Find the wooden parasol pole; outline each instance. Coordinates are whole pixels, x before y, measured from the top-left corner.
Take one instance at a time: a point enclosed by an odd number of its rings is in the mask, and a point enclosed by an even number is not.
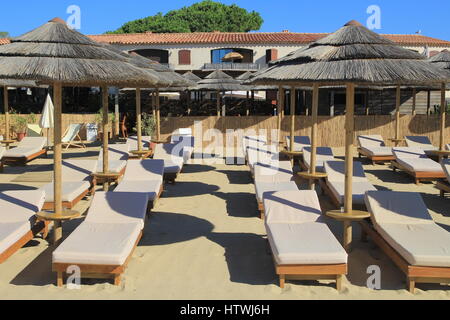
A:
[[[56,216],[61,216],[63,212],[62,197],[62,129],[62,85],[59,83],[54,84],[54,129],[54,197],[54,212]],[[56,239],[60,239],[62,235],[60,228],[55,228],[54,237]]]
[[[399,84],[396,89],[396,122],[395,139],[398,141],[400,138],[400,114],[401,96],[401,88]],[[398,145],[398,142],[396,142],[396,145]]]
[[[427,118],[430,114],[431,104],[431,90],[428,90],[427,93]]]
[[[118,137],[120,136],[120,116],[119,97],[119,90],[115,96],[115,132],[115,136]]]
[[[295,124],[296,104],[295,87],[292,87],[291,90],[291,98],[290,107],[291,119],[290,138],[290,151],[292,152],[294,151],[295,135]]]
[[[101,88],[102,94],[103,116],[102,130],[103,132],[103,173],[105,174],[109,173],[109,100],[108,89],[106,85]],[[109,183],[106,179],[103,185],[104,192],[109,191]]]
[[[4,86],[3,90],[4,94],[3,96],[4,100],[4,104],[5,120],[5,136],[4,140],[10,140],[10,125],[9,106],[9,99],[8,90],[7,86]]]
[[[446,102],[446,83],[442,83],[441,90],[441,108],[440,133],[440,150],[444,152],[445,146],[445,137],[446,117],[446,111],[447,107]]]
[[[353,212],[353,162],[354,128],[354,113],[355,91],[355,85],[352,83],[347,83],[346,94],[346,158],[345,187],[345,208],[344,206],[345,213],[350,214]],[[344,248],[349,252],[352,236],[352,225],[350,221],[344,221]]]
[[[317,145],[318,119],[319,97],[319,85],[314,83],[313,88],[312,113],[312,118],[311,141],[311,163],[310,172],[313,176],[316,174],[317,150]],[[311,190],[315,190],[315,184],[314,180],[310,180],[310,186]]]
[[[279,136],[278,138],[281,143],[282,140],[282,127],[283,113],[285,102],[285,95],[284,88],[281,86],[279,86],[279,90],[278,92],[279,96],[278,105],[278,126]]]
[[[161,141],[161,126],[160,107],[160,102],[159,89],[157,89],[155,97],[156,107],[156,117],[157,135],[157,140],[160,141]]]
[[[412,115],[414,116],[416,115],[416,111],[417,97],[417,92],[416,88],[413,88],[413,100],[412,105],[413,103],[412,108]]]
[[[136,88],[136,120],[137,138],[138,142],[137,144],[139,153],[140,152],[142,151],[142,118],[141,113],[142,115],[141,100],[141,90],[140,88]]]
[[[156,117],[155,101],[155,92],[152,92],[151,95],[151,105],[153,118],[155,121]]]
[[[217,117],[220,117],[221,115],[220,109],[221,107],[221,95],[220,91],[217,91]]]

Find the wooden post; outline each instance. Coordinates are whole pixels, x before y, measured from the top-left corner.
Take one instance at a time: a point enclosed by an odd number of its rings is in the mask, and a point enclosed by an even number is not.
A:
[[[4,95],[4,102],[5,122],[5,136],[4,140],[10,140],[11,136],[10,135],[10,123],[9,106],[9,102],[8,87],[6,86],[5,85],[3,89]]]
[[[351,214],[353,209],[353,155],[354,133],[354,113],[355,91],[355,85],[352,83],[347,83],[346,96],[346,161],[345,184],[345,205],[344,209],[346,214]],[[344,248],[349,252],[351,248],[352,234],[352,225],[350,221],[346,221],[344,224]]]
[[[157,140],[160,141],[161,141],[161,127],[160,108],[160,101],[159,90],[158,88],[155,95],[156,109],[156,118],[157,136]]]
[[[412,92],[413,96],[412,109],[412,115],[415,116],[416,114],[416,106],[417,96],[417,92],[416,88],[413,88],[413,94]]]
[[[431,90],[428,90],[427,95],[427,116],[431,115],[430,114],[431,104]]]
[[[446,101],[446,83],[442,83],[441,90],[441,108],[440,133],[440,150],[443,151],[445,150],[445,138],[446,118],[446,112],[447,108]]]
[[[120,118],[119,101],[119,94],[118,92],[115,96],[115,136],[118,137],[120,136]]]
[[[284,88],[281,86],[279,86],[278,97],[278,126],[279,136],[278,138],[280,143],[282,140],[282,124],[283,114],[282,110],[284,109],[285,95]]]
[[[62,136],[62,86],[59,82],[58,84],[54,84],[54,127],[54,192],[54,210],[56,215],[62,215],[63,211],[62,198],[62,142],[61,144]],[[55,239],[61,235],[54,233]]]
[[[220,91],[217,91],[217,117],[220,117],[221,115],[221,95]]]
[[[319,84],[314,84],[313,88],[312,111],[312,118],[311,141],[311,161],[310,174],[316,174],[317,152],[317,147],[318,143],[317,142],[318,120],[319,98]],[[310,180],[310,186],[311,190],[315,190],[315,184],[314,180]]]
[[[396,123],[395,138],[396,140],[400,139],[400,114],[401,96],[401,88],[399,84],[396,89]]]
[[[369,96],[370,94],[369,89],[366,89],[365,94],[365,108],[366,112],[365,113],[367,117],[370,113],[369,100],[370,102]]]
[[[101,88],[102,94],[103,116],[103,154],[103,173],[109,173],[109,100],[108,89],[106,85]],[[103,184],[103,188],[104,192],[109,191],[109,182],[107,181]]]
[[[330,116],[332,116],[332,118],[335,114],[335,94],[334,90],[331,91],[330,104]]]
[[[291,120],[290,139],[290,151],[292,152],[294,151],[295,135],[295,121],[296,115],[295,117],[296,111],[296,104],[295,87],[292,87],[291,90],[291,99],[290,106]]]
[[[156,120],[156,113],[155,104],[156,106],[155,99],[155,92],[152,91],[151,95],[151,99],[152,115],[154,120]]]
[[[138,150],[140,153],[142,150],[142,116],[141,97],[141,90],[140,88],[136,88],[136,120],[137,136],[138,144],[137,142]]]

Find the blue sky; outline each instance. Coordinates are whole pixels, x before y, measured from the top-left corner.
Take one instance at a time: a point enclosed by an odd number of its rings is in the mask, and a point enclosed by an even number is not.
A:
[[[294,32],[332,32],[336,30],[349,20],[355,19],[365,24],[369,15],[365,12],[370,5],[378,5],[381,9],[381,17],[382,29],[376,31],[382,33],[412,34],[419,30],[425,35],[443,39],[450,40],[450,29],[447,25],[450,21],[450,1],[446,0],[389,0],[343,0],[339,1],[269,0],[236,0],[232,1],[224,0],[223,3],[230,4],[235,3],[249,10],[255,10],[260,12],[265,21],[261,31],[270,32],[275,32],[287,29]],[[19,5],[14,1],[3,1],[0,16],[0,31],[8,31],[13,36],[17,36],[38,26],[56,16],[66,19],[68,15],[66,11],[68,6],[77,5],[81,8],[82,18],[81,32],[87,34],[97,34],[116,29],[128,21],[167,11],[197,2],[170,0],[161,1],[151,0],[129,0],[125,1],[101,0],[22,0]]]

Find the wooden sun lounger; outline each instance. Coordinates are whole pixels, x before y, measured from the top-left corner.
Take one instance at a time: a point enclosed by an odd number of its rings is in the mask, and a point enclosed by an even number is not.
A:
[[[91,188],[85,191],[72,201],[71,202],[65,201],[62,202],[63,208],[69,209],[73,209],[79,202],[87,196],[95,196],[96,180],[94,177],[91,186]],[[54,202],[45,202],[44,207],[43,205],[43,210],[53,210],[54,208]]]
[[[407,284],[409,292],[415,294],[415,287],[417,283],[446,283],[450,284],[450,268],[429,267],[423,266],[412,266],[387,243],[384,239],[373,227],[368,221],[362,221],[360,224],[364,233],[372,239],[378,246],[394,263],[407,277]]]
[[[436,188],[441,191],[440,192],[441,197],[445,197],[445,194],[450,194],[450,183],[448,181],[444,180],[437,181]]]
[[[416,184],[418,185],[423,181],[436,181],[436,180],[445,178],[445,174],[442,172],[429,172],[413,171],[409,170],[403,166],[395,160],[391,162],[391,163],[393,171],[395,172],[399,170],[403,171],[408,174],[414,178]]]
[[[3,157],[1,161],[2,161],[2,165],[20,166],[24,166],[31,161],[32,161],[38,158],[43,155],[47,156],[47,150],[45,149],[40,150],[40,151],[33,154],[29,156],[20,158],[14,157]]]
[[[365,150],[361,148],[358,148],[359,159],[360,158],[363,156],[367,157],[374,165],[378,163],[383,163],[390,162],[395,160],[395,156],[376,156],[371,154]]]
[[[81,271],[82,278],[93,279],[112,279],[115,286],[119,286],[121,283],[122,274],[124,273],[142,237],[143,233],[141,232],[131,252],[126,261],[123,265],[112,266],[106,265],[96,265],[78,264],[76,265]],[[57,273],[57,287],[63,287],[64,283],[64,276],[69,267],[73,266],[73,264],[52,263],[52,271]]]

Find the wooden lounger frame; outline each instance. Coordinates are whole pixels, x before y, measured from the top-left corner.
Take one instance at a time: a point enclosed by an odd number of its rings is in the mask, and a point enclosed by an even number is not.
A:
[[[173,173],[164,173],[163,180],[167,183],[171,184],[175,184],[179,174],[182,172],[180,171],[181,172]]]
[[[118,173],[118,177],[112,182],[118,184],[120,180],[124,175],[126,171],[126,166]],[[95,180],[95,185],[101,185],[105,183],[107,181],[104,178],[98,177]]]
[[[416,185],[421,183],[421,181],[434,181],[440,179],[442,179],[446,177],[444,172],[422,172],[418,171],[418,172],[411,171],[408,169],[404,167],[396,161],[395,160],[391,162],[391,163],[393,171],[396,172],[397,169],[405,172],[412,176],[415,180]]]
[[[368,152],[361,148],[358,148],[359,157],[360,159],[363,155],[364,156],[368,158],[372,161],[373,165],[375,165],[378,163],[383,163],[390,162],[395,160],[395,156],[394,155],[384,156],[380,156],[372,155]]]
[[[397,266],[406,276],[408,289],[410,293],[414,294],[415,292],[416,283],[436,283],[440,284],[443,283],[450,284],[450,268],[433,267],[425,266],[412,266],[393,248],[389,244],[367,221],[362,221],[360,224],[364,233],[372,239]]]
[[[81,278],[102,279],[113,279],[115,287],[121,285],[121,278],[127,267],[132,257],[134,252],[142,237],[143,232],[141,232],[130,254],[123,265],[94,265],[78,264],[70,263],[72,264],[52,263],[52,270],[57,273],[57,286],[61,288],[64,284],[63,276],[67,272],[68,268],[75,265],[81,269]]]
[[[67,201],[62,203],[63,207],[64,208],[68,209],[72,209],[84,198],[88,195],[93,196],[95,195],[95,189],[97,184],[95,178],[91,183],[90,189],[85,190],[85,191],[72,201],[71,202],[67,202]],[[53,210],[54,208],[54,202],[45,202],[42,209],[45,210]]]
[[[45,154],[47,157],[47,149],[43,149],[38,152],[27,157],[3,157],[1,161],[2,161],[3,166],[5,164],[15,166],[24,166],[29,162]]]
[[[441,180],[443,181],[438,181],[436,185],[436,188],[440,190],[440,193],[441,197],[445,197],[446,192],[447,193],[450,193],[450,183],[445,180]]]
[[[50,222],[46,222],[40,221],[35,224],[27,233],[16,242],[7,249],[4,252],[0,253],[0,264],[4,263],[5,261],[25,245],[39,234],[42,233],[45,240],[48,235],[48,227]]]
[[[341,292],[343,288],[343,278],[348,272],[348,264],[324,265],[278,265],[275,261],[275,266],[277,275],[279,275],[280,287],[282,290],[285,286],[286,280],[336,280],[336,287],[337,291]]]
[[[164,192],[164,188],[163,184],[162,184],[158,194],[157,193],[157,198],[156,196],[155,200],[149,202],[148,207],[148,214],[152,213],[151,212],[155,207],[157,203],[161,197],[163,192]]]

